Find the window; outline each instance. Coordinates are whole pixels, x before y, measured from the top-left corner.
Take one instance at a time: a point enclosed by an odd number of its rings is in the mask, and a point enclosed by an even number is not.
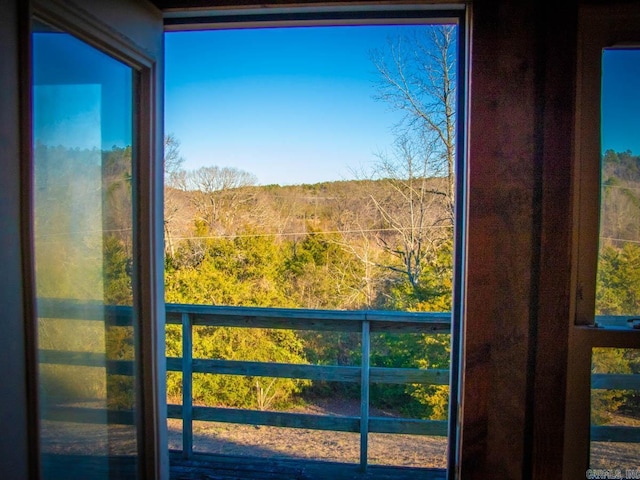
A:
[[[640,50],[628,48],[607,48],[602,51],[601,114],[600,218],[595,307],[596,323],[601,328],[634,328],[640,308],[640,219],[639,215],[640,171],[640,150],[635,133],[640,126],[640,117],[637,109],[640,99],[636,86],[640,76]],[[594,348],[592,352],[591,452],[590,467],[625,471],[638,467],[631,459],[640,455],[640,405],[637,400],[640,387],[640,351],[636,349]],[[603,444],[599,439],[608,440],[610,444]]]
[[[639,349],[617,348],[594,348],[592,352],[591,409],[591,421],[590,468],[624,472],[623,477],[634,478],[628,472],[638,472],[637,458],[640,451],[640,423],[638,419],[638,399],[640,395],[640,384],[638,380],[640,368],[640,353]]]
[[[637,392],[640,387],[638,359],[639,332],[634,321],[640,309],[637,275],[640,265],[637,257],[639,220],[637,210],[639,150],[636,133],[640,120],[635,107],[640,99],[636,87],[640,71],[638,17],[623,8],[610,9],[605,13],[598,7],[583,7],[580,16],[579,54],[577,100],[577,173],[576,196],[579,213],[579,237],[576,255],[578,288],[575,325],[571,337],[568,400],[568,436],[566,465],[573,475],[595,474],[608,471],[625,478],[637,465],[628,459],[639,454],[640,427]]]
[[[596,315],[616,315],[631,318],[640,314],[640,211],[639,207],[640,189],[640,146],[636,133],[640,127],[640,93],[636,88],[640,73],[640,48],[609,48],[602,51],[601,145],[602,157],[600,180],[601,178],[599,245],[596,290]]]
[[[447,434],[456,427],[457,371],[462,235],[457,228],[463,215],[463,146],[464,32],[460,20],[464,11],[315,9],[283,12],[214,13],[197,18],[167,17],[166,158],[165,221],[168,324],[167,334],[170,432],[177,432],[170,446],[188,457],[194,452],[215,453],[216,445],[232,454],[328,460],[356,464],[447,468]],[[294,427],[288,436],[282,427]],[[323,448],[329,438],[335,446]]]
[[[109,324],[109,305],[133,306],[135,292],[132,280],[132,270],[138,266],[125,263],[133,248],[133,148],[133,98],[134,70],[70,35],[35,21],[33,40],[34,83],[33,96],[35,194],[34,209],[35,262],[40,369],[41,440],[45,478],[52,478],[70,466],[58,464],[61,452],[95,456],[103,461],[96,469],[108,478],[110,449],[119,448],[119,454],[135,458],[137,450],[135,421],[114,426],[107,416],[107,409],[131,415],[135,412],[136,385],[134,375],[118,375],[110,364],[127,359],[135,372],[136,354],[134,328]],[[128,347],[113,351],[114,341],[119,336]],[[117,444],[105,440],[113,435],[128,439]],[[92,424],[84,424],[89,417],[93,418]]]
[[[36,345],[31,353],[37,366],[30,394],[40,409],[32,412],[40,428],[31,440],[30,450],[39,457],[31,459],[44,478],[93,477],[166,478],[168,474],[164,421],[166,407],[164,391],[164,342],[158,345],[156,332],[164,329],[164,301],[158,294],[159,270],[155,245],[159,245],[161,216],[154,216],[162,197],[158,180],[162,178],[160,149],[155,148],[157,121],[150,116],[158,109],[154,95],[159,79],[155,72],[161,51],[162,22],[148,12],[136,11],[136,28],[145,32],[132,41],[125,34],[127,26],[112,18],[99,21],[101,10],[112,6],[99,0],[79,7],[48,0],[31,4],[33,16],[25,35],[25,83],[31,87],[23,100],[29,111],[22,112],[28,124],[23,137],[32,141],[23,158],[28,212],[23,212],[33,256],[30,260],[34,276],[27,292],[33,302]],[[133,2],[122,2],[117,19],[135,11]]]

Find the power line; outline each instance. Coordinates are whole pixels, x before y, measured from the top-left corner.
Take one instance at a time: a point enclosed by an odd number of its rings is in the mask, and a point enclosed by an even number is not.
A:
[[[131,228],[126,228],[122,229],[104,229],[88,230],[57,232],[46,233],[35,236],[35,240],[39,240],[44,238],[55,237],[67,236],[90,235],[95,235],[99,234],[112,233],[131,232],[134,230]]]
[[[631,190],[635,190],[640,191],[640,186],[632,186],[616,185],[612,185],[602,184],[602,188],[605,189],[610,189]]]
[[[275,233],[245,234],[226,234],[199,236],[172,236],[171,238],[175,240],[216,239],[221,238],[246,238],[269,237],[304,236],[306,235],[341,234],[366,233],[389,232],[408,231],[414,229],[411,227],[403,228],[388,228],[366,229],[344,230],[312,231]],[[123,229],[93,230],[81,231],[59,232],[37,235],[35,239],[40,240],[47,238],[65,236],[92,235],[110,233],[132,232],[131,228]],[[452,225],[434,225],[420,228],[416,227],[415,230],[442,229],[453,229]]]
[[[640,241],[636,240],[618,238],[608,237],[600,237],[601,240],[606,240],[616,242],[622,242],[627,243],[640,244]]]
[[[281,233],[245,234],[227,234],[200,236],[188,236],[172,237],[173,240],[187,240],[208,239],[231,238],[247,238],[270,237],[303,236],[307,235],[336,234],[363,233],[388,232],[407,231],[413,229],[410,227],[404,228],[390,228],[368,229],[346,230],[293,232]],[[422,230],[433,229],[453,229],[453,226],[443,225],[436,226],[423,227]]]

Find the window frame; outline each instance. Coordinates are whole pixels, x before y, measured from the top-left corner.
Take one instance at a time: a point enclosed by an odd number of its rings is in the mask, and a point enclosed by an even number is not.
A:
[[[575,261],[576,281],[575,324],[593,326],[595,322],[595,291],[599,242],[601,181],[601,97],[602,53],[604,49],[619,48],[640,47],[640,28],[637,23],[640,18],[640,14],[631,6],[614,8],[599,6],[582,6],[579,12],[578,64],[576,90],[576,138],[575,142],[576,162],[574,193],[574,200],[577,212],[575,230],[577,234]]]
[[[622,48],[634,45],[640,46],[640,12],[632,5],[582,5],[579,10],[578,22],[576,96],[575,150],[574,185],[574,236],[572,280],[575,294],[572,309],[568,356],[564,470],[562,478],[583,478],[589,466],[591,435],[591,375],[592,349],[597,347],[636,348],[640,345],[640,330],[629,327],[610,327],[596,326],[595,305],[600,224],[601,170],[601,99],[602,53],[605,48]]]
[[[447,461],[446,474],[449,479],[460,478],[462,436],[461,411],[464,373],[463,364],[464,327],[466,287],[468,200],[468,139],[470,56],[471,8],[463,3],[428,4],[321,6],[228,9],[223,7],[164,11],[165,32],[229,29],[242,29],[301,26],[342,26],[398,24],[455,23],[458,29],[456,123],[456,139],[454,249],[453,295],[452,299],[450,387]]]

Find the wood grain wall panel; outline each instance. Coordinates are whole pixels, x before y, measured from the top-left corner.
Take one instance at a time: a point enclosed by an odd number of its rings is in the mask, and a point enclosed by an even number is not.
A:
[[[538,101],[543,108],[541,151],[542,172],[539,276],[537,280],[537,313],[534,343],[535,353],[535,376],[530,402],[532,406],[532,478],[558,478],[562,470],[564,450],[565,400],[566,392],[569,330],[573,322],[572,307],[571,264],[573,212],[572,207],[572,173],[574,169],[574,151],[573,147],[575,118],[574,109],[577,50],[577,1],[567,1],[561,5],[545,6],[539,16],[539,46],[538,55],[541,80],[538,91]]]
[[[521,478],[526,462],[525,442],[531,312],[532,268],[536,253],[537,220],[536,191],[538,184],[536,161],[535,49],[534,2],[479,1],[474,3],[471,81],[469,167],[469,217],[466,349],[461,468],[463,478]]]

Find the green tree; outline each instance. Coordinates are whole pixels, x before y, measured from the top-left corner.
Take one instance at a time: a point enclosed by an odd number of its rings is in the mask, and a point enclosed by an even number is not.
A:
[[[194,358],[290,363],[307,363],[304,355],[302,342],[292,330],[253,329],[230,327],[196,327],[193,332]],[[293,401],[293,395],[309,382],[303,380],[287,379],[265,379],[257,377],[205,374],[193,374],[193,398],[196,403],[211,405],[221,405],[230,407],[263,408],[272,405],[276,407],[286,405]],[[181,356],[179,344],[180,339],[177,329],[168,329],[168,355]],[[180,375],[169,375],[167,388],[169,397],[178,398],[182,395]]]
[[[362,276],[362,264],[344,248],[340,235],[336,233],[328,234],[316,230],[308,225],[308,232],[302,240],[287,243],[290,253],[284,262],[282,273],[288,286],[289,294],[294,300],[297,306],[304,308],[329,309],[359,308],[364,300],[361,296],[353,294],[359,290],[357,283]]]
[[[592,394],[591,417],[592,423],[597,425],[609,423],[614,415],[626,409],[630,413],[638,414],[638,407],[640,403],[640,395],[637,391],[625,390],[611,390],[595,389]],[[640,352],[636,349],[606,348],[594,348],[592,359],[592,374],[640,374]]]
[[[178,259],[183,254],[192,257],[191,253],[184,251],[195,245],[203,249],[201,258],[197,265],[185,264],[172,265],[166,272],[166,298],[168,303],[190,303],[213,305],[246,306],[294,306],[286,295],[281,276],[281,270],[284,260],[282,248],[271,236],[262,235],[252,231],[247,231],[233,238],[209,238],[182,245],[175,254]],[[196,327],[193,334],[194,356],[198,358],[294,363],[306,363],[302,342],[296,333],[290,330],[275,330],[217,327]],[[194,400],[206,404],[253,408],[277,407],[291,402],[294,395],[308,382],[290,379],[271,379],[203,374],[194,374],[193,392]],[[167,331],[167,350],[170,355],[181,356],[180,337],[178,329],[172,326]],[[181,395],[181,382],[178,373],[168,377],[168,395],[175,397]]]
[[[601,247],[598,265],[598,271],[596,295],[596,315],[633,315],[640,312],[640,245],[626,243],[622,248],[611,246],[612,245]]]

